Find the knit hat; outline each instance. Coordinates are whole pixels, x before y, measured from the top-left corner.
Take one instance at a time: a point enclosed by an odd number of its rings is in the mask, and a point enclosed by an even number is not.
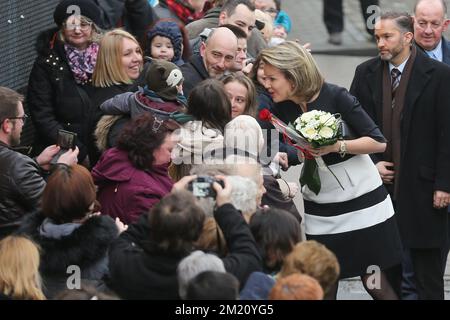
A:
[[[172,43],[174,52],[174,56],[172,62],[178,65],[182,65],[182,53],[183,37],[180,29],[177,23],[172,21],[161,21],[157,23],[152,29],[147,32],[148,48],[149,52],[151,49],[151,43],[152,39],[156,36],[160,36],[165,37],[170,39]]]
[[[67,18],[74,14],[79,14],[92,20],[97,26],[101,27],[101,13],[100,9],[93,0],[62,0],[56,7],[53,15],[55,23],[60,27]],[[80,9],[78,13],[78,7]]]
[[[160,59],[154,59],[150,65],[147,72],[146,77],[146,82],[148,89],[154,91],[157,95],[166,100],[175,101],[177,97],[178,92],[176,87],[183,82],[183,76],[181,70],[173,63]]]

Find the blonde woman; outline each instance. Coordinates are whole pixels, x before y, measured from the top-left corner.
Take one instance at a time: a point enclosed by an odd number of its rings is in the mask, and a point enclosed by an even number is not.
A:
[[[59,129],[63,129],[77,133],[77,145],[80,151],[78,156],[79,162],[83,161],[87,154],[87,134],[85,125],[91,104],[88,92],[90,87],[99,49],[98,42],[101,36],[100,21],[100,10],[93,1],[79,0],[64,0],[58,4],[54,12],[54,20],[57,27],[41,32],[37,39],[36,46],[38,54],[29,77],[27,102],[36,133],[33,151],[39,154],[46,146],[56,144]],[[70,15],[70,6],[78,6],[82,15]]]
[[[102,116],[99,106],[105,101],[121,93],[137,90],[137,81],[143,69],[143,56],[141,47],[135,38],[129,33],[121,29],[115,29],[106,33],[101,40],[97,64],[93,76],[93,81],[94,91],[92,96],[93,106],[88,125],[90,134],[89,151],[90,165],[94,166],[100,156],[93,137],[98,122]],[[106,134],[110,131],[109,129],[113,124],[107,121],[102,121],[101,133]],[[108,129],[103,128],[108,126]]]
[[[24,237],[14,236],[8,236],[0,241],[0,299],[25,300],[46,300],[41,288],[41,280],[39,272],[40,256],[38,247],[30,240]]]
[[[332,113],[340,113],[343,119],[354,133],[354,137],[337,141],[334,145],[308,150],[315,157],[321,156],[330,169],[319,170],[321,182],[321,190],[317,195],[306,186],[302,190],[305,207],[305,225],[307,238],[322,243],[335,253],[341,266],[341,278],[360,276],[367,291],[376,299],[396,299],[397,295],[388,281],[384,271],[398,266],[401,260],[401,245],[391,200],[383,185],[377,169],[367,154],[382,152],[386,149],[386,141],[378,127],[365,112],[359,103],[346,89],[325,82],[311,54],[304,48],[291,40],[278,46],[263,50],[260,57],[264,63],[265,86],[275,103],[291,101],[290,106],[284,103],[275,107],[273,112],[286,122],[292,122],[304,112],[316,109]],[[367,282],[373,271],[372,266],[377,265],[381,285],[369,288]],[[343,188],[339,184],[331,171],[336,175]],[[336,285],[333,293],[337,292]]]

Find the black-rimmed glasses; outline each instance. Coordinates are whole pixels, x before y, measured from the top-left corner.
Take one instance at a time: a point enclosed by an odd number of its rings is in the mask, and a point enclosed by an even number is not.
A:
[[[18,117],[6,117],[6,119],[12,119],[10,120],[15,119],[21,119],[25,125],[26,119],[28,119],[29,116],[26,114],[22,115],[24,116]]]

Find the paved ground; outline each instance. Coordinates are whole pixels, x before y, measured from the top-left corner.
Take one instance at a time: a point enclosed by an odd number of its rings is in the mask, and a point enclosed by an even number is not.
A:
[[[290,38],[299,39],[302,43],[311,42],[314,56],[327,81],[349,88],[357,65],[362,62],[377,54],[375,45],[366,33],[364,24],[358,0],[344,0],[345,22],[345,29],[343,35],[343,44],[339,46],[328,44],[328,35],[322,20],[322,0],[283,0],[283,7],[291,17],[294,22]],[[359,279],[350,279],[341,281],[337,299],[356,300],[364,300],[371,299],[364,289]],[[415,0],[395,1],[380,0],[381,11],[390,10],[412,12]],[[287,180],[297,182],[300,172],[300,167],[292,168],[284,175]],[[446,274],[446,299],[450,301],[450,265],[448,262]],[[294,200],[299,210],[303,213],[303,204],[300,194]]]
[[[371,55],[375,54],[375,44],[369,36],[365,29],[365,25],[358,0],[344,0],[344,14],[345,14],[343,38],[343,44],[339,46],[328,44],[328,35],[322,19],[323,3],[321,0],[283,0],[283,7],[288,13],[294,22],[292,31],[290,35],[292,39],[300,39],[302,43],[310,42],[312,45],[312,50],[317,53],[321,53],[345,55]],[[380,11],[404,11],[412,13],[415,0],[406,0],[402,1],[394,0],[380,0]],[[450,35],[450,30],[447,34]]]

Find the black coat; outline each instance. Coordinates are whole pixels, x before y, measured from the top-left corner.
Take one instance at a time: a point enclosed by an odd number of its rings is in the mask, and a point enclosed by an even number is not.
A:
[[[139,41],[142,40],[145,35],[145,31],[148,26],[152,24],[155,19],[152,7],[149,4],[147,0],[94,0],[101,9],[103,29],[108,30],[121,26],[123,24],[126,30],[135,36]]]
[[[112,244],[109,255],[111,280],[110,287],[124,299],[179,299],[178,290],[177,274],[176,270],[179,263],[189,252],[174,254],[170,254],[158,251],[148,240],[150,230],[147,224],[147,218],[144,213],[137,223],[132,225]],[[247,224],[240,213],[231,204],[226,204],[216,210],[215,217],[224,234],[229,254],[222,259],[226,271],[236,276],[243,287],[250,273],[262,270],[262,262],[255,241]]]
[[[104,115],[100,108],[100,105],[107,100],[125,92],[133,92],[137,91],[139,86],[143,86],[145,83],[145,76],[152,61],[144,57],[144,66],[139,78],[130,84],[119,84],[108,87],[89,87],[87,92],[91,100],[92,107],[87,117],[86,124],[85,124],[87,135],[87,148],[91,167],[95,166],[100,158],[101,154],[97,147],[94,134],[99,120]]]
[[[38,164],[31,158],[13,150],[1,141],[0,144],[0,238],[9,234],[16,228],[17,228],[25,214],[30,213],[36,210],[41,196],[46,184],[41,174]]]
[[[44,293],[47,298],[52,298],[59,292],[67,288],[66,283],[74,273],[69,272],[68,267],[72,265],[78,266],[81,271],[81,280],[89,280],[97,285],[107,278],[108,274],[108,261],[107,253],[109,246],[118,236],[118,230],[113,219],[108,216],[101,216],[91,217],[78,228],[73,231],[70,235],[62,237],[58,239],[44,237],[39,233],[39,229],[45,218],[41,213],[37,212],[27,216],[24,220],[17,233],[27,235],[41,247],[41,253],[40,270],[44,285]]]
[[[188,97],[193,88],[198,85],[202,81],[207,79],[210,77],[206,69],[204,64],[203,59],[200,55],[194,54],[189,60],[189,61],[180,67],[183,74],[184,80],[183,86],[184,96]]]
[[[43,32],[38,36],[36,47],[38,55],[35,61],[29,77],[27,96],[28,107],[37,133],[35,140],[35,145],[37,153],[47,146],[56,143],[58,130],[63,129],[77,133],[77,145],[80,149],[79,160],[82,161],[88,153],[85,146],[87,137],[85,124],[91,105],[90,100],[85,90],[87,85],[78,85],[68,64],[63,44],[56,37],[57,28]]]
[[[444,246],[447,240],[447,219],[446,208],[438,210],[433,208],[433,195],[436,190],[450,192],[450,128],[449,124],[450,114],[450,91],[448,87],[450,80],[450,67],[441,63],[428,58],[425,54],[418,50],[407,88],[403,112],[401,119],[401,167],[399,179],[399,192],[396,201],[396,215],[405,248],[436,248]],[[359,101],[378,126],[382,129],[382,76],[384,63],[378,58],[373,58],[357,67],[351,88],[351,92]],[[372,157],[375,162],[383,160],[383,155],[379,154]]]
[[[101,154],[96,145],[95,130],[100,119],[104,114],[99,108],[102,103],[111,98],[117,95],[130,91],[135,91],[138,87],[134,85],[129,85],[123,84],[121,85],[115,85],[110,87],[100,88],[91,88],[89,93],[91,97],[93,106],[88,116],[87,123],[87,129],[86,129],[88,137],[87,142],[87,146],[90,163],[91,168],[92,166],[93,168],[100,158]]]

